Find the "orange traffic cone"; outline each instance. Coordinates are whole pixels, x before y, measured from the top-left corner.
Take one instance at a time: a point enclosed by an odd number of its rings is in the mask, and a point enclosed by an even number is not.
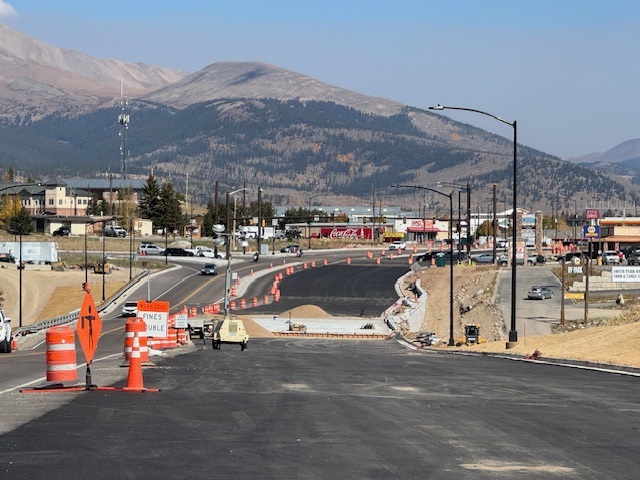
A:
[[[18,349],[18,347],[17,342],[15,338],[13,338],[11,344],[12,351],[17,351]]]
[[[157,391],[159,389],[149,389],[144,387],[143,384],[142,368],[140,350],[140,343],[137,332],[134,333],[133,343],[129,363],[129,368],[126,387],[123,388],[124,391],[136,392]]]

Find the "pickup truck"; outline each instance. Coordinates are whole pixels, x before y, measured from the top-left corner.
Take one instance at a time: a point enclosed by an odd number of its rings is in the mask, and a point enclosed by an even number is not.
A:
[[[541,260],[538,255],[534,254],[527,254],[527,265],[532,266],[544,263],[544,256]],[[508,257],[505,253],[498,258],[498,263],[502,266],[508,266]],[[524,265],[524,258],[516,258],[516,265]]]
[[[12,349],[11,319],[5,316],[4,312],[0,309],[0,353],[11,353]]]

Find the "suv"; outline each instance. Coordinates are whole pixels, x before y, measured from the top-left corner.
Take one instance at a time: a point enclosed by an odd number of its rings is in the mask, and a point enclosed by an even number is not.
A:
[[[138,254],[143,255],[163,255],[164,249],[152,243],[143,243],[138,248]]]
[[[126,237],[126,230],[119,226],[109,225],[108,224],[105,228],[105,236],[112,237]]]

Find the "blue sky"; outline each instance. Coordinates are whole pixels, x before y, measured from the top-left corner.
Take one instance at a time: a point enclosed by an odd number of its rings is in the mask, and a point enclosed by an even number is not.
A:
[[[518,120],[518,142],[564,158],[610,149],[622,141],[640,137],[640,64],[638,50],[640,43],[640,3],[636,0],[597,1],[589,0],[341,0],[248,0],[224,1],[212,0],[0,0],[0,21],[21,32],[55,46],[78,50],[94,56],[149,63],[193,72],[218,61],[233,60],[261,61],[302,73],[337,86],[423,108],[440,103],[483,110],[511,121]],[[453,118],[511,138],[511,127],[474,113],[446,112]]]

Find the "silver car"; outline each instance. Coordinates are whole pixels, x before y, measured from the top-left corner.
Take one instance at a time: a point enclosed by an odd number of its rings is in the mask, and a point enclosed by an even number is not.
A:
[[[553,296],[553,292],[547,287],[534,286],[529,290],[528,295],[528,299],[542,300],[549,299]]]

